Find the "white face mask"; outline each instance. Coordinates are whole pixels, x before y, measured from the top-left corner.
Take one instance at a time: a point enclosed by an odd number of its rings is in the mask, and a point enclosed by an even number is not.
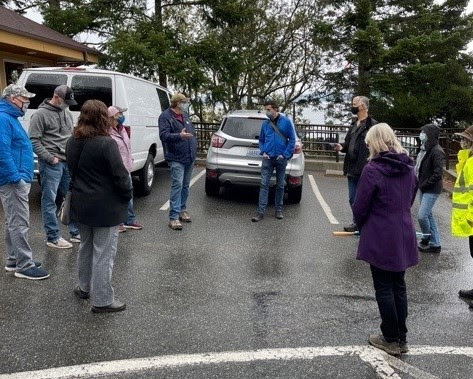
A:
[[[19,106],[15,103],[14,104],[20,109],[23,114],[25,114],[28,109],[29,105],[30,105],[30,101],[23,101],[19,98],[17,98],[15,99],[21,103],[21,107]]]
[[[266,110],[265,113],[268,118],[273,119],[273,116],[271,111]]]
[[[180,104],[179,102],[179,107],[182,112],[188,113],[190,105],[190,103],[188,102],[181,102]]]
[[[422,144],[426,142],[427,140],[427,135],[422,131],[419,136],[419,138]]]
[[[470,141],[463,139],[460,142],[461,148],[464,149],[470,149],[470,148],[472,144]]]

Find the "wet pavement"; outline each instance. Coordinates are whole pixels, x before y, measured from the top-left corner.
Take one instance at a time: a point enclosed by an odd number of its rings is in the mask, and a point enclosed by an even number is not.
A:
[[[329,222],[313,192],[308,177],[312,175],[335,217],[342,225],[350,220],[345,178],[325,177],[320,173],[307,172],[304,179],[303,199],[299,205],[285,205],[284,220],[275,220],[270,206],[263,222],[255,224],[250,219],[255,214],[258,189],[235,188],[223,190],[218,198],[208,198],[204,192],[204,176],[191,187],[188,209],[194,220],[181,231],[171,231],[167,225],[167,211],[159,210],[168,200],[169,181],[167,168],[159,167],[152,195],[135,199],[135,210],[144,230],[127,232],[120,235],[114,274],[114,287],[117,298],[127,303],[127,311],[115,314],[92,314],[87,302],[76,299],[72,291],[76,278],[75,262],[78,244],[71,250],[56,250],[45,246],[39,210],[39,187],[34,184],[30,197],[31,221],[30,239],[35,255],[51,273],[51,279],[38,282],[23,280],[3,271],[0,276],[0,379],[3,374],[103,362],[127,360],[125,370],[105,371],[105,378],[356,378],[398,377],[405,378],[473,378],[473,312],[457,295],[459,288],[473,288],[473,260],[469,257],[468,240],[450,237],[450,199],[444,194],[440,197],[435,209],[442,238],[442,252],[438,255],[421,255],[420,265],[407,271],[409,307],[408,338],[414,351],[386,368],[376,349],[366,349],[367,334],[378,332],[380,323],[368,264],[355,260],[357,237],[332,237],[331,232],[343,228]],[[170,356],[174,363],[145,366],[137,359],[151,357],[159,359]],[[298,357],[297,348],[314,347],[315,351]],[[471,350],[457,351],[440,347],[466,347]],[[87,374],[83,377],[96,377],[100,372],[92,370]],[[37,372],[17,377],[39,377]],[[273,349],[291,349],[281,355]],[[239,352],[251,352],[250,356],[239,357]],[[335,348],[353,346],[341,353]],[[255,351],[261,351],[261,355],[251,356]]]

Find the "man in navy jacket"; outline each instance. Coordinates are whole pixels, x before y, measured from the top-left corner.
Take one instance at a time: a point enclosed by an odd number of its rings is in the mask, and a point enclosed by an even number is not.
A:
[[[295,131],[289,119],[280,113],[277,103],[271,100],[268,100],[264,102],[264,107],[268,120],[264,121],[262,125],[259,137],[259,143],[260,153],[263,157],[262,163],[258,210],[256,216],[252,218],[252,222],[258,222],[263,219],[268,200],[269,184],[273,171],[276,170],[275,218],[280,219],[284,218],[282,212],[285,181],[285,176],[287,161],[292,157],[295,144]]]
[[[170,168],[172,181],[170,195],[169,227],[174,230],[181,230],[182,226],[181,222],[189,222],[192,220],[186,210],[186,203],[188,196],[191,177],[197,150],[197,143],[194,127],[189,118],[188,111],[190,103],[188,99],[183,94],[177,93],[171,97],[171,108],[166,110],[160,115],[158,123],[160,132],[160,138],[163,144],[165,158]]]
[[[41,267],[41,263],[32,260],[32,251],[27,240],[27,235],[29,228],[29,205],[28,198],[33,176],[33,149],[28,136],[17,118],[24,115],[34,94],[29,92],[23,87],[11,83],[3,92],[3,97],[0,101],[0,197],[4,211],[6,222],[5,235],[6,271],[15,273],[16,277],[34,280],[49,278],[49,273]]]

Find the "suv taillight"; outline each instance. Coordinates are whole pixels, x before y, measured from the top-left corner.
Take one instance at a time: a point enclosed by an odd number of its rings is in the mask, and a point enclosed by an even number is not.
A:
[[[296,142],[293,152],[293,154],[300,154],[302,151],[302,143],[300,142]]]
[[[213,134],[211,138],[211,147],[220,148],[223,146],[226,140],[226,139],[222,137],[215,134]]]

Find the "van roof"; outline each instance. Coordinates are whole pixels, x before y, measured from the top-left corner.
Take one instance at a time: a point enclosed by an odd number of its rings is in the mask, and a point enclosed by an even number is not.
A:
[[[157,83],[144,79],[137,77],[133,75],[114,71],[99,69],[89,66],[79,66],[77,67],[48,67],[30,68],[26,68],[22,70],[25,72],[45,72],[43,71],[66,73],[94,73],[99,74],[118,75],[123,76],[150,83],[169,93],[173,93],[168,89],[163,87]]]

